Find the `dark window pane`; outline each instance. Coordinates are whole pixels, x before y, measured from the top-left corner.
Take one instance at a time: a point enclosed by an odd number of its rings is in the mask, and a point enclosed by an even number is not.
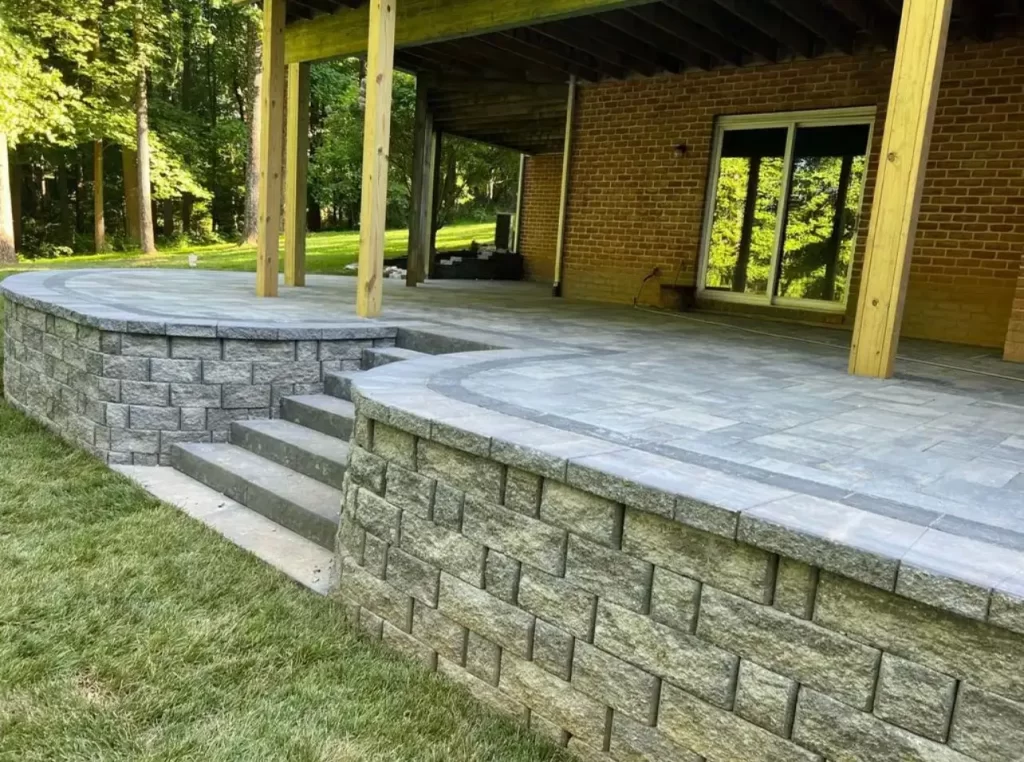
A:
[[[784,241],[776,293],[781,297],[842,302],[847,296],[849,272],[865,175],[868,125],[832,127],[801,127],[797,130],[786,214]]]
[[[782,171],[787,133],[787,128],[727,130],[722,138],[723,152],[719,162],[710,244],[707,259],[705,288],[762,295],[767,293],[781,191]]]

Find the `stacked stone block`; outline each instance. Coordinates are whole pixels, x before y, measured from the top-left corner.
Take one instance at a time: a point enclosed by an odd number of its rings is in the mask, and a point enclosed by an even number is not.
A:
[[[338,539],[339,580],[336,593],[354,624],[586,759],[630,762],[678,760],[948,762],[1019,760],[1024,749],[1024,616],[1004,616],[1005,629],[926,605],[563,483],[494,461],[466,437],[467,451],[433,440],[430,426],[409,422],[415,434],[367,417],[365,410],[388,414],[377,405],[359,409]],[[448,427],[437,427],[445,441],[454,440]]]
[[[272,329],[234,327],[216,330],[217,336],[193,336],[103,330],[6,300],[6,304],[4,376],[5,394],[10,403],[111,464],[154,465],[167,462],[172,444],[227,441],[231,421],[275,417],[285,395],[322,393],[324,374],[334,371],[359,369],[364,348],[394,345],[394,330],[373,326],[295,333],[296,338],[259,338]],[[273,329],[275,336],[287,335],[287,329]]]

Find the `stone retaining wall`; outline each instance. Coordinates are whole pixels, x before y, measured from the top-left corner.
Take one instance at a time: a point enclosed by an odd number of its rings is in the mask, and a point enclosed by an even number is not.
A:
[[[4,392],[10,403],[111,464],[157,465],[168,461],[171,444],[226,441],[232,421],[276,416],[282,396],[322,392],[324,372],[358,369],[363,348],[394,345],[395,330],[376,326],[329,329],[296,329],[290,339],[287,328],[179,326],[174,330],[187,335],[104,330],[19,304],[5,299]]]
[[[976,761],[1019,760],[1024,749],[1024,611],[999,611],[1002,627],[949,613],[740,542],[731,540],[463,450],[451,426],[443,438],[412,424],[417,434],[370,420],[363,412],[380,413],[380,406],[363,406],[357,418],[339,533],[337,594],[352,620],[369,633],[469,689],[473,694],[590,760],[769,760]]]

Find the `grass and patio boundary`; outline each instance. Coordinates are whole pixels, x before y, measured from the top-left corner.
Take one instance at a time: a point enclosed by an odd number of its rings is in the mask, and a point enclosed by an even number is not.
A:
[[[185,246],[145,255],[138,251],[99,253],[51,259],[27,260],[8,268],[7,272],[31,269],[54,269],[92,267],[159,267],[190,268],[190,255],[197,255],[197,268],[256,272],[256,247],[249,245],[241,246],[235,243],[220,243],[203,246]],[[308,273],[344,274],[346,266],[358,259],[359,231],[331,231],[307,235],[306,265]],[[450,224],[437,232],[437,246],[439,250],[455,250],[467,247],[473,242],[484,243],[494,242],[495,222],[477,223]],[[400,257],[406,254],[408,243],[408,230],[391,230],[386,233],[385,257]],[[283,272],[283,238],[280,253],[281,268]]]
[[[566,753],[520,727],[485,710],[463,691],[349,630],[336,603],[311,593],[195,521],[149,496],[145,491],[6,405],[0,402],[0,760],[268,760],[382,762],[395,760],[528,762],[570,760]],[[332,271],[353,256],[349,234],[311,236],[311,271]],[[187,251],[147,258],[106,255],[37,265],[187,266]],[[237,247],[198,249],[201,265],[244,270],[248,255]],[[451,242],[478,226],[450,229]],[[402,248],[399,235],[388,246]]]

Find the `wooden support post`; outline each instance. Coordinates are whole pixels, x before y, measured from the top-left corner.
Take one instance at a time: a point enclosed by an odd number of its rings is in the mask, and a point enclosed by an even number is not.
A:
[[[435,128],[434,141],[434,162],[431,183],[431,205],[429,242],[426,266],[427,277],[432,278],[436,276],[437,243],[436,244],[437,233],[440,227],[440,217],[444,194],[441,186],[442,176],[442,158],[444,139],[443,131]]]
[[[553,295],[559,298],[562,294],[562,276],[564,245],[571,161],[573,129],[577,83],[574,74],[569,81],[564,140],[562,173],[554,270]]]
[[[386,217],[394,48],[396,0],[369,0],[369,26],[366,71],[366,104],[365,108],[360,238],[360,245],[358,261],[357,315],[361,317],[377,317],[381,310]]]
[[[263,22],[261,100],[259,202],[256,294],[262,297],[273,297],[278,295],[278,252],[281,223],[282,175],[285,129],[285,84],[284,39],[286,0],[263,0]]]
[[[891,377],[897,348],[911,255],[914,242],[927,156],[948,31],[952,0],[905,0],[889,99],[868,235],[849,365],[851,374],[882,378]]]
[[[522,231],[522,214],[524,198],[526,166],[526,154],[520,154],[517,193],[517,199],[514,226],[514,232],[511,247],[511,251],[519,253],[520,240]]]
[[[288,88],[285,215],[285,283],[290,286],[305,286],[306,267],[305,262],[308,154],[309,147],[310,85],[310,63],[288,65]]]
[[[434,151],[435,145],[432,115],[429,108],[428,89],[423,78],[417,78],[417,97],[414,128],[413,164],[411,198],[409,217],[409,237],[406,285],[412,287],[424,281],[427,275],[427,266],[430,256],[433,200]]]

